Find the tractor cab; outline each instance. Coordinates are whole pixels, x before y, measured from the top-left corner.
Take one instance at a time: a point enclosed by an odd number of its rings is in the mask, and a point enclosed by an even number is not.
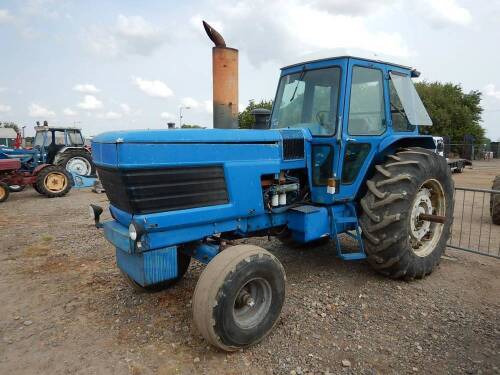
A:
[[[35,126],[36,135],[35,135],[33,147],[42,151],[42,156],[46,163],[53,163],[56,155],[64,149],[68,147],[84,147],[84,139],[79,128],[57,127],[44,125],[46,126]]]
[[[95,174],[95,170],[89,149],[85,145],[85,141],[81,133],[81,128],[72,127],[50,126],[45,122],[43,126],[35,126],[36,135],[34,141],[33,148],[40,152],[40,162],[50,164],[63,165],[69,172],[73,172],[80,175],[87,176]]]
[[[339,200],[354,199],[363,183],[374,158],[385,148],[394,149],[410,142],[423,146],[432,146],[432,138],[419,136],[417,126],[431,126],[432,122],[423,105],[410,78],[420,75],[417,71],[405,66],[348,56],[344,56],[293,65],[283,68],[280,79],[271,117],[271,129],[307,129],[311,134],[311,192],[313,201],[320,203],[332,203]]]

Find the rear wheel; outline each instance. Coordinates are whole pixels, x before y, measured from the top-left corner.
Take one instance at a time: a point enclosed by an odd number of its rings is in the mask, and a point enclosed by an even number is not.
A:
[[[206,267],[200,277],[196,286],[193,298],[193,313],[194,323],[198,330],[209,343],[223,350],[232,351],[255,344],[263,339],[272,329],[279,318],[285,297],[285,272],[280,262],[271,254],[262,248],[251,245],[237,245],[226,249],[216,256]]]
[[[500,193],[496,194],[491,194],[490,197],[490,213],[492,218],[492,222],[495,224],[500,225]],[[492,190],[496,190],[500,191],[500,176],[496,176],[493,183],[492,188]]]
[[[376,173],[367,183],[367,192],[361,203],[363,211],[360,219],[368,260],[375,270],[390,277],[408,279],[421,278],[432,272],[439,262],[448,241],[453,218],[453,192],[454,186],[450,170],[445,159],[426,149],[418,148],[406,149],[389,156],[385,164],[376,166]],[[422,214],[442,216],[447,218],[444,224],[426,221],[421,218]]]
[[[61,167],[55,166],[47,166],[40,171],[37,176],[36,183],[36,190],[40,193],[50,198],[55,197],[60,197],[66,195],[72,187],[72,183],[71,176],[68,171]]]
[[[2,182],[0,182],[0,203],[6,201],[8,198],[10,194],[9,186],[6,184]]]
[[[93,163],[90,153],[83,149],[79,150],[69,150],[63,153],[57,163],[58,166],[61,166],[71,173],[74,173],[85,176],[95,175],[95,166]]]
[[[174,279],[163,282],[156,284],[146,286],[142,286],[134,280],[128,275],[122,271],[121,272],[126,282],[136,291],[142,293],[146,292],[150,293],[159,292],[169,288],[176,284],[184,276],[188,269],[191,261],[191,257],[177,250],[178,276]]]

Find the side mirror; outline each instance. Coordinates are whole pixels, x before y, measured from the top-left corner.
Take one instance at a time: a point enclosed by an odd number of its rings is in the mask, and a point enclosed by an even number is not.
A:
[[[253,129],[257,129],[264,130],[269,129],[270,125],[270,119],[271,111],[267,109],[263,108],[256,108],[251,111],[251,113],[255,119],[255,123],[253,127]]]

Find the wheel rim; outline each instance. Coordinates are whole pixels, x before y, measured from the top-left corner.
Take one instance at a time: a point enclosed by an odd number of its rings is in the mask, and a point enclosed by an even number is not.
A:
[[[63,173],[57,172],[51,172],[45,177],[44,182],[44,184],[47,189],[52,192],[57,193],[61,192],[62,191],[66,188],[68,182],[66,177]]]
[[[268,281],[262,278],[254,278],[246,283],[238,292],[235,299],[233,307],[233,317],[236,324],[243,329],[249,329],[256,326],[263,321],[269,310],[272,298],[272,290]]]
[[[69,159],[66,165],[66,169],[70,172],[85,176],[92,174],[91,173],[91,165],[89,161],[85,158],[81,157],[74,157],[70,159]]]
[[[6,191],[4,186],[0,186],[0,200],[4,199],[5,195],[6,195]]]
[[[446,200],[442,186],[436,179],[429,179],[422,184],[417,193],[411,209],[410,224],[410,242],[414,254],[420,257],[426,257],[433,251],[440,239],[443,232],[444,224],[438,223],[432,223],[428,221],[420,220],[419,216],[422,214],[428,214],[432,215],[445,216],[446,210]]]

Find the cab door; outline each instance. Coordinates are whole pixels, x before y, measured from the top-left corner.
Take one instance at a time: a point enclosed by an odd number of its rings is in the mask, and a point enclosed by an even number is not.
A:
[[[377,153],[378,145],[387,134],[388,127],[386,102],[387,98],[386,67],[382,64],[350,58],[349,65],[342,132],[341,149],[342,159],[338,165],[337,175],[339,176],[337,193],[334,200],[349,200],[354,199],[363,181],[371,162]]]

